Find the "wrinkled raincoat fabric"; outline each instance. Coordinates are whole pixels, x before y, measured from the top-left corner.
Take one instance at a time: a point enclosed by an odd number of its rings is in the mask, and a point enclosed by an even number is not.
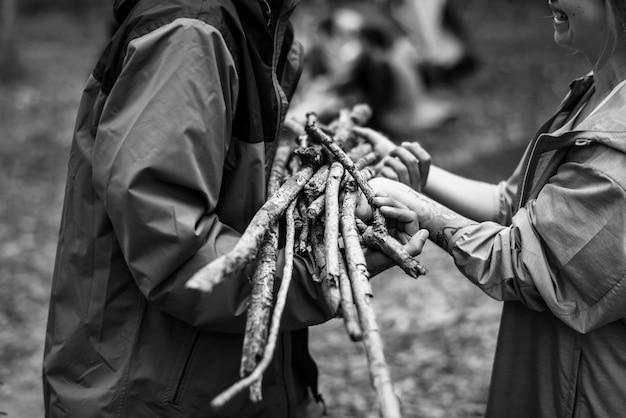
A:
[[[231,249],[266,198],[265,190],[274,144],[301,69],[302,55],[287,19],[297,1],[215,0],[116,0],[115,13],[120,26],[98,62],[86,86],[79,109],[70,156],[44,354],[43,377],[46,417],[297,417],[296,407],[306,399],[309,385],[315,390],[317,371],[308,353],[306,327],[331,318],[318,285],[310,279],[310,262],[298,258],[276,354],[263,380],[263,401],[253,404],[245,391],[217,413],[209,410],[210,399],[238,380],[247,303],[250,295],[250,269],[231,276],[209,294],[186,288],[185,283],[201,267]]]
[[[617,417],[626,415],[626,99],[626,89],[621,88],[600,109],[571,130],[556,132],[585,100],[593,88],[593,78],[589,76],[574,82],[558,113],[544,125],[529,146],[521,163],[508,181],[501,183],[502,220],[462,228],[452,239],[449,248],[460,271],[487,294],[504,303],[486,417],[546,417]]]

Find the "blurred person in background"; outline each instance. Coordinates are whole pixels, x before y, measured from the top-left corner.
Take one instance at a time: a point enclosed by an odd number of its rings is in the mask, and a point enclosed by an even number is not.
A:
[[[291,112],[297,120],[309,111],[316,111],[321,120],[332,119],[341,108],[350,107],[358,103],[367,103],[372,109],[372,117],[367,125],[395,136],[413,136],[417,133],[435,129],[453,117],[456,111],[449,101],[434,97],[425,84],[418,69],[418,55],[410,39],[403,33],[397,30],[388,15],[374,15],[371,11],[364,11],[355,6],[343,5],[328,9],[327,15],[318,23],[317,27],[309,28],[309,46],[307,50],[304,80]],[[388,10],[384,5],[377,8],[381,13],[386,14]]]
[[[240,365],[253,265],[231,276],[207,293],[186,287],[188,280],[202,267],[233,248],[255,213],[266,202],[266,186],[278,135],[301,69],[303,51],[294,38],[289,18],[298,1],[210,0],[191,2],[180,0],[115,0],[114,7],[118,27],[89,77],[80,103],[69,160],[64,205],[52,285],[43,364],[43,382],[46,417],[280,417],[320,417],[324,411],[317,388],[317,368],[308,351],[308,327],[336,316],[324,301],[321,285],[312,281],[311,259],[297,258],[274,357],[263,377],[262,401],[252,403],[246,390],[217,411],[211,411],[210,401],[240,378]],[[391,261],[372,251],[367,264],[373,275],[393,265]],[[409,243],[407,250],[416,255],[424,242]],[[282,271],[280,254],[275,284],[278,288]]]
[[[467,30],[461,15],[458,11],[458,3],[453,0],[387,0],[391,16],[415,47],[417,56],[418,67],[426,84],[430,86],[434,85],[449,86],[475,71],[479,63],[471,41],[471,35]]]
[[[552,12],[555,42],[586,57],[593,71],[571,83],[569,92],[555,113],[539,129],[512,175],[498,184],[490,184],[461,177],[431,165],[430,155],[416,143],[407,143],[397,147],[377,132],[364,128],[356,131],[374,143],[381,152],[388,153],[379,177],[371,181],[372,188],[387,195],[374,200],[388,216],[396,209],[386,206],[388,198],[398,199],[417,213],[421,228],[427,228],[432,240],[451,255],[456,266],[473,283],[490,296],[504,302],[486,413],[487,417],[525,418],[530,417],[621,417],[626,409],[626,5],[622,0],[555,0],[548,3]],[[367,207],[362,206],[361,216],[368,217]]]

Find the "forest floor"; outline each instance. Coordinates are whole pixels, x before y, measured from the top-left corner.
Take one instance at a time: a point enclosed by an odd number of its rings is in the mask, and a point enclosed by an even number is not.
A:
[[[71,135],[78,101],[89,71],[105,41],[106,23],[92,18],[73,18],[61,14],[26,18],[20,23],[18,40],[25,76],[9,85],[0,85],[0,296],[0,415],[15,418],[43,417],[40,375],[47,309]],[[430,150],[435,164],[486,181],[497,181],[513,169],[525,143],[566,92],[568,82],[587,71],[581,58],[553,46],[546,2],[474,0],[461,9],[482,65],[475,74],[449,87],[436,90],[434,94],[457,103],[458,116],[441,129],[421,135],[419,140]],[[428,275],[415,281],[395,270],[372,279],[375,307],[395,388],[401,399],[405,417],[446,418],[482,416],[484,410],[501,306],[468,284],[453,267],[446,253],[429,244],[419,259],[430,270]],[[336,320],[311,329],[311,349],[320,366],[321,389],[332,417],[377,417],[376,398],[369,380],[363,346],[350,342],[340,321]]]

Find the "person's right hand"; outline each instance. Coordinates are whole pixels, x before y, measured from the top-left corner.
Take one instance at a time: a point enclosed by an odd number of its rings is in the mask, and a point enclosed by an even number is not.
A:
[[[379,172],[380,176],[406,184],[415,190],[421,192],[426,183],[431,163],[431,159],[430,154],[426,151],[416,142],[404,142],[398,146],[387,155],[381,162],[382,166]]]
[[[359,127],[354,127],[353,131],[372,145],[376,153],[383,157],[377,168],[377,174],[383,177],[391,179],[408,185],[415,190],[420,191],[426,183],[431,163],[431,158],[429,153],[416,142],[404,142],[399,146],[382,134],[369,128]]]

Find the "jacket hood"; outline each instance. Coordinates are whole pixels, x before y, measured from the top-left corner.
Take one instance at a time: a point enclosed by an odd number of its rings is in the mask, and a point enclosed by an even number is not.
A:
[[[114,17],[118,23],[122,22],[128,15],[132,9],[140,0],[115,0],[114,5]],[[293,9],[299,2],[299,0],[255,0],[262,2],[266,4],[273,10],[280,10],[283,4],[286,4],[288,9]],[[246,4],[251,1],[256,1],[254,0],[245,0],[242,4]]]

